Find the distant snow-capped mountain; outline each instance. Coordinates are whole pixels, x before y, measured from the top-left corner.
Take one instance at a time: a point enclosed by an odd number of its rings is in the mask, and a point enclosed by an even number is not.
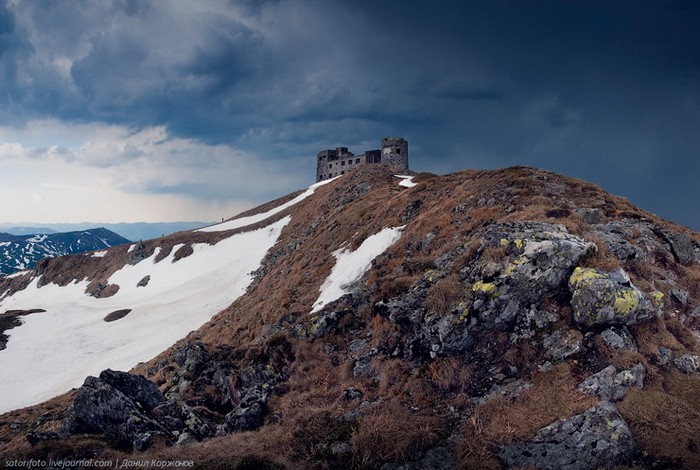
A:
[[[107,248],[131,242],[129,240],[104,228],[97,228],[88,230],[64,233],[15,235],[0,232],[0,274],[10,274],[21,270],[33,268],[40,259]]]

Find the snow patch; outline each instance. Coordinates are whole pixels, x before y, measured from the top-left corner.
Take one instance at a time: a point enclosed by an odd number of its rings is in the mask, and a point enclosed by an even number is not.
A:
[[[108,251],[95,251],[97,252],[93,252],[91,256],[97,258],[101,258],[105,256],[107,252]]]
[[[128,370],[140,362],[149,360],[194,330],[200,327],[243,294],[252,281],[251,272],[257,269],[266,253],[276,242],[283,228],[292,218],[288,216],[264,228],[234,235],[213,245],[205,243],[193,244],[193,254],[172,264],[175,249],[162,262],[156,263],[157,250],[148,258],[135,265],[126,265],[110,277],[108,284],[117,284],[121,287],[115,296],[99,299],[85,295],[88,280],[81,280],[63,287],[51,283],[38,289],[38,277],[25,289],[0,302],[0,310],[42,308],[47,311],[21,317],[23,324],[10,330],[7,348],[0,353],[0,413],[41,402],[81,385],[87,375],[97,375],[106,368]],[[127,308],[133,309],[128,316],[113,322],[105,322],[104,317],[111,312]],[[147,286],[138,288],[137,284],[146,274],[152,277]]]
[[[28,242],[35,243],[40,243],[47,239],[48,237],[48,235],[43,234],[39,234],[25,240]]]
[[[10,278],[14,278],[18,277],[23,276],[29,273],[31,271],[25,270],[21,271],[19,271],[8,275],[5,277]]]
[[[416,186],[418,184],[413,182],[413,176],[403,175],[394,175],[397,177],[402,179],[403,180],[399,182],[399,185],[404,187],[408,187],[408,188]]]
[[[404,226],[390,228],[386,228],[364,240],[358,249],[352,252],[342,248],[333,252],[336,262],[331,273],[320,289],[320,294],[310,313],[314,313],[320,310],[328,303],[338,299],[349,292],[347,287],[361,278],[371,266],[372,260],[382,253],[400,238]]]
[[[300,202],[313,194],[317,188],[330,182],[340,177],[330,179],[319,182],[312,185],[303,193],[291,200],[266,212],[236,219],[200,229],[194,231],[207,232],[214,232],[225,231],[247,226],[264,220]]]

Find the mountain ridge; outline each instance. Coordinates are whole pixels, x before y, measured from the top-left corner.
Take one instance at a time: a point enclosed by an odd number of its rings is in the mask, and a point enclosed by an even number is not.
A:
[[[532,168],[518,167],[489,171],[468,170],[445,176],[418,173],[407,188],[387,169],[365,168],[322,186],[289,207],[250,225],[222,231],[188,232],[110,250],[103,260],[77,256],[48,260],[27,276],[0,281],[0,304],[31,284],[68,286],[87,277],[86,293],[101,285],[108,295],[110,279],[132,261],[136,266],[195,256],[197,243],[216,245],[235,235],[263,229],[289,219],[251,277],[246,293],[166,350],[131,370],[158,387],[148,392],[153,404],[138,411],[140,426],[130,427],[127,417],[84,406],[99,390],[135,411],[143,398],[124,384],[138,379],[106,371],[86,381],[82,387],[39,405],[0,416],[0,454],[45,456],[59,451],[101,458],[125,458],[133,448],[152,458],[175,459],[184,453],[202,468],[255,463],[260,468],[422,468],[440,463],[445,468],[552,467],[552,458],[569,458],[580,443],[569,440],[560,429],[575,426],[591,450],[578,469],[615,462],[625,468],[692,467],[700,461],[694,446],[700,404],[690,391],[700,388],[698,342],[700,237],[583,181]],[[369,268],[343,286],[344,294],[311,313],[341,254],[358,252],[367,239],[390,227],[404,227],[398,240],[370,259]],[[297,198],[297,192],[239,217],[256,216]],[[669,404],[685,411],[648,418],[649,410]],[[680,439],[669,439],[666,429],[684,429]],[[85,422],[86,416],[102,414],[106,421]]]
[[[155,238],[180,231],[192,229],[207,225],[207,222],[199,222],[195,221],[189,222],[180,221],[178,222],[139,222],[105,223],[84,222],[80,223],[49,223],[35,224],[31,223],[7,224],[0,224],[0,232],[5,232],[17,235],[21,235],[39,233],[43,233],[44,231],[67,232],[86,230],[93,227],[102,227],[112,231],[129,240],[139,240]],[[34,231],[35,227],[38,231]]]
[[[102,249],[130,242],[130,241],[107,229],[101,227],[73,232],[57,233],[44,233],[17,235],[0,232],[0,274],[10,274],[27,269],[32,269],[39,260],[48,257],[53,257]]]

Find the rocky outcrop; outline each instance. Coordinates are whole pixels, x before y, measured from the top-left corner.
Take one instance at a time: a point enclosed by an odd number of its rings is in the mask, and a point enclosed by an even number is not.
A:
[[[484,235],[485,248],[500,248],[506,251],[504,259],[498,262],[488,261],[473,264],[478,268],[465,268],[464,274],[470,283],[473,296],[471,308],[483,326],[488,329],[505,330],[512,326],[519,312],[525,310],[545,297],[557,293],[565,283],[574,269],[582,259],[596,250],[595,245],[569,233],[563,226],[536,222],[520,222],[492,227]]]
[[[166,394],[162,394],[158,387],[143,376],[109,370],[103,371],[99,377],[88,377],[80,388],[62,425],[61,435],[92,434],[104,434],[120,448],[144,450],[157,438],[171,444],[184,444],[207,438],[260,427],[267,412],[268,397],[276,391],[276,386],[288,378],[288,372],[283,366],[285,358],[255,363],[237,373],[226,359],[226,351],[211,354],[200,342],[177,348],[168,360],[180,367],[169,381]]]
[[[235,408],[225,416],[223,423],[218,428],[217,435],[223,435],[238,431],[252,430],[260,427],[267,412],[267,401],[275,386],[280,382],[288,378],[277,373],[273,370],[262,365],[256,365],[247,368],[241,372],[236,382],[235,400],[236,404]]]
[[[407,336],[400,353],[409,358],[433,358],[439,355],[451,355],[466,351],[473,344],[474,339],[469,332],[469,327],[473,320],[470,316],[467,302],[458,302],[454,308],[445,313],[432,311],[426,303],[429,290],[435,283],[444,278],[445,273],[437,270],[429,270],[406,293],[387,301],[381,301],[374,305],[374,311],[379,314],[385,316],[398,325],[406,332]]]
[[[651,318],[655,315],[660,313],[659,305],[650,299],[644,294],[631,282],[629,277],[622,269],[609,273],[595,269],[577,267],[569,279],[569,285],[572,295],[571,303],[574,313],[574,319],[579,328],[586,329],[619,325],[632,325]]]
[[[602,402],[583,413],[554,423],[539,430],[532,440],[502,446],[497,454],[508,467],[534,467],[545,470],[591,470],[603,467],[610,467],[628,460],[635,453],[636,447],[633,436],[627,424],[614,405],[609,402]]]
[[[460,268],[460,281],[452,308],[445,312],[432,310],[428,300],[431,287],[446,277],[446,271],[462,251],[448,253],[434,262],[438,269],[429,270],[402,295],[378,302],[374,307],[375,312],[385,316],[411,333],[403,352],[405,356],[412,358],[459,354],[468,350],[474,343],[473,330],[480,329],[490,331],[513,331],[514,339],[529,338],[557,319],[556,314],[538,309],[537,305],[544,297],[561,295],[572,271],[583,258],[596,250],[595,245],[569,233],[562,226],[536,222],[521,222],[492,226],[484,234],[478,260]],[[560,359],[580,351],[580,335],[569,335],[564,338],[552,337],[550,347],[554,356]],[[498,263],[489,259],[492,250],[502,250],[506,254]]]
[[[167,430],[148,413],[165,400],[158,388],[144,377],[107,369],[100,374],[99,378],[90,376],[85,380],[72,404],[69,416],[63,423],[62,430],[68,434],[97,433],[104,434],[118,443],[119,446],[141,450],[147,447],[151,438],[156,435],[167,436]]]

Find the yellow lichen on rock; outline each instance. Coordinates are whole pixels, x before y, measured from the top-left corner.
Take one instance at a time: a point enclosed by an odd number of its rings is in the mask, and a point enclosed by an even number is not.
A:
[[[593,280],[598,279],[602,279],[606,277],[594,269],[588,268],[576,267],[569,280],[569,283],[574,286],[580,283],[588,283]]]
[[[655,291],[650,294],[651,296],[659,306],[663,306],[663,302],[664,294],[659,291]]]
[[[518,249],[522,249],[524,246],[524,241],[521,239],[514,239],[512,242],[515,246]],[[498,244],[502,247],[508,247],[511,243],[508,239],[504,238],[501,238]]]
[[[636,291],[632,289],[624,289],[614,293],[614,303],[613,307],[615,311],[620,314],[627,314],[634,311],[638,308],[640,299]]]
[[[488,294],[492,294],[496,289],[496,288],[495,284],[487,282],[479,281],[477,281],[472,287],[472,291],[475,292],[483,292]]]

